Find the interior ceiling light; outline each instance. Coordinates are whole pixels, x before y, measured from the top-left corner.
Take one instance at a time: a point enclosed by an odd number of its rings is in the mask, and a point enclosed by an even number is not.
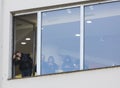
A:
[[[27,39],[24,39],[28,41],[32,39],[30,38],[26,38]]]
[[[89,20],[85,22],[89,24],[93,22],[90,20]]]
[[[81,35],[79,34],[75,34],[75,36],[79,37]]]
[[[21,45],[26,45],[28,43],[24,42],[21,42]]]

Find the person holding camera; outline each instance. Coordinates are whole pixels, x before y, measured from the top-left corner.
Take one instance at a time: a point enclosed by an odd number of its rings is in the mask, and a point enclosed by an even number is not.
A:
[[[27,77],[32,75],[32,70],[33,62],[30,56],[30,54],[24,54],[18,51],[13,55],[13,64],[15,65],[19,65],[19,70],[21,71],[22,77]]]

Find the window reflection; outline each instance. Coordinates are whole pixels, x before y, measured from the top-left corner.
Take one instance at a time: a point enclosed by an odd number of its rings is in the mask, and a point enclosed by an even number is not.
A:
[[[77,8],[73,8],[69,9],[59,10],[47,12],[42,13],[42,53],[43,57],[42,62],[42,72],[40,72],[44,75],[45,74],[49,74],[63,72],[67,72],[72,71],[79,70],[80,66],[79,64],[80,60],[80,20],[79,22],[80,16],[80,11],[79,7]]]
[[[88,68],[86,69],[96,68],[112,66],[120,65],[120,56],[119,51],[120,53],[120,46],[119,48],[120,42],[120,29],[119,31],[120,25],[119,26],[120,20],[120,2],[115,2],[113,3],[101,4],[97,5],[87,6],[85,8],[85,64]]]

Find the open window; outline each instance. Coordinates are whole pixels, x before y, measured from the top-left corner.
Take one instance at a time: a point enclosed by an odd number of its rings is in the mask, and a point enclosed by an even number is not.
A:
[[[32,76],[36,75],[35,74],[36,57],[36,39],[37,23],[37,15],[36,13],[34,14],[24,15],[18,16],[14,16],[14,54],[17,50],[18,51],[25,54],[29,54],[32,59],[33,64],[31,65],[33,65],[32,68],[33,66],[32,72]],[[21,72],[19,68],[21,67],[19,65],[15,65],[14,63],[13,68],[13,77],[20,78],[21,78]]]

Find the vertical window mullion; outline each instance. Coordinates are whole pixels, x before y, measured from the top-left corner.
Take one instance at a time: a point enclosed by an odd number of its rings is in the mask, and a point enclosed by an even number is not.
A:
[[[37,59],[36,57],[37,65],[37,75],[40,75],[41,73],[41,27],[42,25],[41,22],[42,24],[41,20],[42,22],[41,12],[40,10],[37,14]]]
[[[84,6],[82,4],[80,7],[80,34],[81,32],[80,37],[80,70],[83,70],[84,68]]]
[[[16,27],[16,21],[14,15],[13,17],[13,48],[12,55],[15,51],[16,53],[16,29],[15,31]],[[16,65],[12,65],[12,78],[14,78],[16,73],[15,72],[15,66]],[[13,64],[13,62],[11,63]]]

